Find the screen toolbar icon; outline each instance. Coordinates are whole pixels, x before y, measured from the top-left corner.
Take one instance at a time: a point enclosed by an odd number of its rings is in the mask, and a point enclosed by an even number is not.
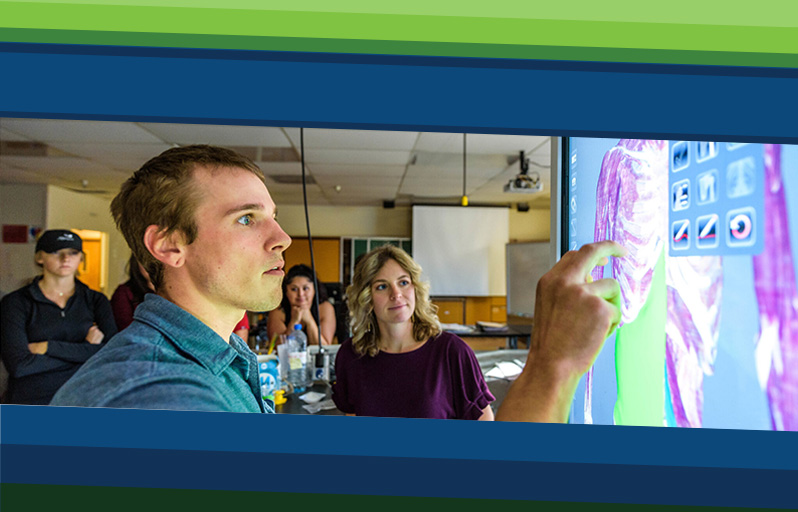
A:
[[[683,219],[672,223],[672,248],[677,251],[689,249],[690,245],[690,221],[687,219]]]
[[[699,248],[713,248],[718,246],[718,239],[717,232],[719,217],[716,213],[704,216],[698,217],[696,223],[697,234],[696,245]]]
[[[689,180],[681,180],[672,185],[672,211],[678,211],[686,209],[690,206],[690,184]]]
[[[732,210],[727,213],[727,245],[731,247],[743,247],[755,245],[755,210],[750,207],[743,208]]]
[[[673,145],[671,156],[671,167],[673,172],[676,172],[685,168],[689,165],[690,161],[689,154],[689,143],[686,141],[679,141]]]
[[[696,203],[700,205],[716,202],[718,198],[717,189],[718,191],[718,172],[715,168],[697,176],[698,191]]]
[[[750,195],[754,192],[755,184],[755,163],[753,158],[748,157],[730,163],[727,167],[727,194],[729,198],[735,198]]]
[[[696,143],[696,161],[701,162],[709,159],[715,157],[718,153],[718,143],[714,142],[704,142],[700,141]]]

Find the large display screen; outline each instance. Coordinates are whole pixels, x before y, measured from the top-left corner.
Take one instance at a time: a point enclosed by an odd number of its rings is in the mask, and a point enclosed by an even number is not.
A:
[[[563,140],[562,248],[567,251],[596,240],[613,239],[629,249],[629,254],[595,270],[592,278],[613,277],[619,281],[622,295],[622,325],[607,341],[591,372],[581,381],[571,413],[571,422],[609,424],[748,429],[798,430],[798,291],[794,256],[798,239],[798,146],[692,141],[569,138]]]

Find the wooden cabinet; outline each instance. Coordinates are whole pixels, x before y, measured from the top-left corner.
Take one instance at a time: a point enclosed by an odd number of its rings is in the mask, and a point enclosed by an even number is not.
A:
[[[340,239],[318,238],[313,238],[315,264],[318,279],[322,282],[341,282],[340,269]],[[309,243],[307,238],[293,238],[292,243],[288,249],[284,252],[285,264],[286,273],[293,265],[300,264],[311,266]]]
[[[437,304],[439,308],[438,315],[441,323],[453,323],[469,325],[474,325],[479,321],[506,323],[507,319],[506,308],[506,298],[501,296],[493,297],[441,297],[432,299],[433,303]]]
[[[441,323],[447,323],[464,324],[465,316],[465,298],[433,298],[432,302],[438,306],[438,316]]]

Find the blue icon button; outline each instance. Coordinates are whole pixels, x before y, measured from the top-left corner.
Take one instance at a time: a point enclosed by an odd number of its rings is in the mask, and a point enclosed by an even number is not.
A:
[[[672,248],[677,251],[689,249],[690,245],[690,223],[689,219],[683,219],[672,223]]]
[[[697,192],[696,203],[700,205],[712,203],[718,201],[718,172],[715,168],[711,170],[697,175]]]
[[[714,248],[718,246],[718,227],[719,217],[716,213],[704,216],[698,217],[696,221],[696,227],[697,233],[696,244],[697,248],[705,249],[706,248]]]
[[[672,185],[672,211],[678,211],[686,209],[690,206],[690,181],[686,179],[677,182]]]
[[[756,239],[755,226],[755,210],[750,207],[730,210],[727,214],[727,245],[730,247],[745,247],[754,245]]]
[[[671,168],[674,173],[687,167],[690,163],[689,150],[689,143],[686,141],[679,141],[673,145],[671,153]]]
[[[727,197],[734,198],[750,195],[754,192],[755,178],[755,163],[753,157],[748,157],[730,163],[727,167]]]
[[[714,142],[704,142],[700,141],[696,143],[696,162],[701,162],[709,159],[715,157],[718,153],[718,143]]]

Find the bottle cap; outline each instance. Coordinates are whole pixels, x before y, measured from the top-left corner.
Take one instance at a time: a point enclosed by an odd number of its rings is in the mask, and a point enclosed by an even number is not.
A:
[[[301,330],[302,326],[301,323],[298,323],[294,325],[294,330]]]

